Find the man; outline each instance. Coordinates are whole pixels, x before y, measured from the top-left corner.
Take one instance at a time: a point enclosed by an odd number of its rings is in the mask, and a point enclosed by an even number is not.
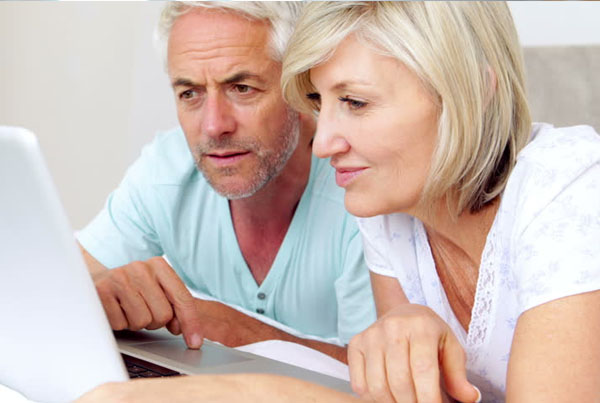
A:
[[[279,84],[283,51],[299,9],[295,3],[236,3],[187,5],[176,2],[167,5],[161,17],[160,31],[167,40],[167,69],[174,91],[181,128],[158,136],[129,170],[120,186],[112,193],[100,214],[77,236],[113,330],[167,327],[174,334],[182,333],[189,348],[200,348],[203,336],[233,347],[267,339],[280,339],[308,345],[346,363],[346,348],[332,343],[298,337],[290,333],[316,336],[322,340],[339,339],[342,345],[376,319],[366,268],[363,264],[359,233],[351,216],[344,212],[342,192],[336,187],[328,162],[312,157],[311,146],[315,126],[312,117],[296,114],[283,101]],[[241,307],[291,327],[290,332],[281,331],[229,306]],[[193,298],[186,286],[195,292],[215,298],[220,302]]]

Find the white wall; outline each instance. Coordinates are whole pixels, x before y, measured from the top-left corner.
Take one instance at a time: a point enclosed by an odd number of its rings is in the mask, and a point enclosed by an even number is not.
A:
[[[153,28],[162,5],[154,2],[142,3],[99,2],[95,3],[14,2],[8,3],[0,2],[0,124],[25,126],[37,134],[73,227],[79,228],[89,221],[102,206],[107,195],[118,183],[127,167],[137,156],[142,145],[152,138],[156,130],[172,127],[176,122],[170,87],[152,43]]]
[[[73,226],[77,228],[86,224],[102,206],[107,195],[118,183],[127,167],[138,154],[142,144],[151,139],[156,131],[174,126],[176,121],[171,92],[160,62],[152,47],[152,30],[162,4],[155,2],[0,2],[0,124],[21,125],[29,128],[38,134],[49,165]],[[600,43],[600,2],[518,2],[510,5],[524,45],[578,44]]]
[[[579,45],[600,44],[600,2],[572,1],[510,1],[509,5],[523,46]]]

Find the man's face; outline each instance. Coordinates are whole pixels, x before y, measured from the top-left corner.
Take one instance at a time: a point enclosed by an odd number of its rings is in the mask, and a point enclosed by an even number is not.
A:
[[[269,44],[269,26],[265,23],[249,20],[237,15],[215,10],[195,9],[178,18],[173,26],[168,45],[168,71],[175,95],[179,121],[182,127],[198,168],[216,191],[229,199],[247,197],[255,193],[272,178],[278,175],[297,146],[299,133],[298,115],[289,109],[281,95],[280,84],[281,64],[271,58]]]

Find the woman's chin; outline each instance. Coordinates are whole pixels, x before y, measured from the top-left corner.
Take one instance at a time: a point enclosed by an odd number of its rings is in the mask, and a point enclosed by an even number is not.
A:
[[[354,216],[363,218],[377,216],[386,212],[382,209],[378,208],[378,206],[366,197],[358,197],[355,195],[350,196],[346,192],[345,201],[345,207],[348,212]]]

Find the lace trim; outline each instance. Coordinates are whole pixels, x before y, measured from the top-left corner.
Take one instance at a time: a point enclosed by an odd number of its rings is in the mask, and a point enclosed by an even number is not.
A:
[[[488,323],[495,310],[493,303],[493,297],[496,286],[497,276],[495,268],[498,262],[497,252],[498,248],[497,241],[498,237],[495,222],[494,222],[488,235],[486,244],[483,251],[481,261],[479,277],[478,279],[467,339],[467,343],[468,349],[472,352],[481,346],[487,341],[488,335]],[[469,361],[475,360],[476,354],[469,356]]]

